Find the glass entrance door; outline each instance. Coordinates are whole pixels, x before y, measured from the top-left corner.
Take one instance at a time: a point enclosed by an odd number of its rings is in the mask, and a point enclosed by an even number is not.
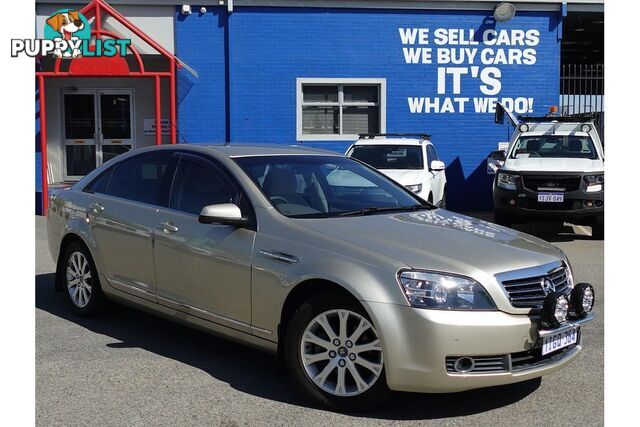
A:
[[[64,119],[64,179],[73,181],[79,179],[90,172],[103,163],[131,149],[134,145],[134,137],[132,102],[133,95],[132,90],[124,89],[107,89],[103,90],[77,90],[63,93]]]
[[[96,168],[97,164],[96,137],[97,139],[96,118],[95,91],[76,91],[63,94],[64,124],[64,180],[77,180]]]
[[[133,143],[132,96],[132,91],[114,90],[99,90],[100,133],[99,143],[100,147],[99,160],[100,164],[104,163],[120,154],[124,153],[132,149]]]

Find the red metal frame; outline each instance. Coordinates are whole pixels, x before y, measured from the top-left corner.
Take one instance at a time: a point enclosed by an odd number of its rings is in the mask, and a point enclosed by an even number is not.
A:
[[[177,57],[165,49],[103,0],[93,0],[80,11],[87,19],[94,18],[94,29],[90,32],[98,39],[105,37],[119,39],[118,34],[102,29],[102,19],[105,14],[112,17],[163,56],[169,61],[170,70],[166,72],[146,72],[141,56],[132,44],[129,47],[139,66],[139,71],[128,71],[125,75],[121,72],[113,73],[103,72],[102,66],[96,63],[94,68],[86,75],[60,71],[61,59],[57,59],[53,71],[42,71],[36,72],[39,90],[41,167],[42,173],[42,214],[47,216],[48,206],[48,177],[45,94],[45,78],[88,77],[94,78],[99,77],[107,78],[116,77],[154,78],[155,104],[156,145],[162,144],[161,116],[161,78],[169,78],[170,104],[170,144],[177,144],[176,131],[176,70],[182,67]],[[94,58],[80,58],[72,60],[90,61]]]

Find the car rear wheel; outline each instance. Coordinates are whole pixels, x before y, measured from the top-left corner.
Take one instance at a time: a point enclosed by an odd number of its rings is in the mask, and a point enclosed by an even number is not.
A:
[[[91,316],[96,314],[103,310],[106,305],[107,300],[102,292],[95,265],[87,248],[81,242],[73,242],[66,249],[63,256],[64,280],[64,284],[65,292],[73,310],[78,314],[84,316]]]
[[[309,397],[316,403],[330,409],[344,411],[360,411],[374,407],[384,400],[389,394],[384,374],[384,361],[381,340],[375,327],[361,306],[356,302],[337,295],[315,297],[301,306],[293,316],[287,328],[285,340],[285,360],[293,381]]]

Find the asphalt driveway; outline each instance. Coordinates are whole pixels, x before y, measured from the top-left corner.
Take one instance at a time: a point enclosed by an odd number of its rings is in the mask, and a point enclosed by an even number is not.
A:
[[[48,252],[44,219],[36,216],[36,420],[39,425],[339,425],[375,424],[522,425],[602,425],[604,390],[603,242],[589,240],[587,228],[538,224],[518,227],[553,242],[569,255],[577,281],[592,282],[597,294],[596,320],[583,329],[583,342],[586,348],[568,368],[542,379],[514,385],[454,394],[434,395],[399,393],[385,406],[363,416],[342,415],[313,408],[296,392],[286,374],[278,372],[274,357],[153,316],[126,308],[119,308],[99,319],[81,319],[68,310],[64,296],[53,291],[54,264]]]

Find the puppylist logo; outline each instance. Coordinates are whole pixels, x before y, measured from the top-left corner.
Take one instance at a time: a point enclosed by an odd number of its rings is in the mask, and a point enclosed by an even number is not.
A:
[[[91,33],[90,24],[86,17],[77,10],[69,9],[60,9],[47,18],[44,27],[44,39],[11,39],[11,56],[16,57],[20,54],[24,54],[30,57],[34,57],[52,55],[58,58],[67,59],[73,59],[81,56],[88,57],[95,57],[99,56],[112,57],[118,54],[125,57],[128,46],[132,43],[130,39],[96,39],[95,44],[91,45]]]

